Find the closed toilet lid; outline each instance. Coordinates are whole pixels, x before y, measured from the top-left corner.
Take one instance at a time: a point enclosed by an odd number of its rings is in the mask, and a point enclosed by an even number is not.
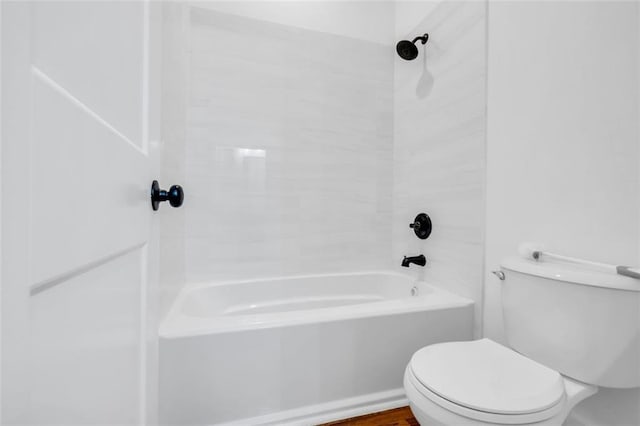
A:
[[[559,373],[489,339],[481,339],[475,341],[434,344],[421,349],[415,353],[410,362],[411,371],[417,380],[430,391],[456,404],[475,410],[499,414],[522,414],[539,412],[555,405],[562,401],[565,391],[562,377]]]

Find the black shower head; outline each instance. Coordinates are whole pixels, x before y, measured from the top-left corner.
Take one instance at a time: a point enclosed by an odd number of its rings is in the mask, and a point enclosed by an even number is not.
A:
[[[406,40],[401,40],[403,41],[398,42],[396,48],[397,52],[401,58],[407,60],[411,60],[415,59],[418,55],[418,49],[415,44],[410,41]]]
[[[429,36],[426,33],[422,36],[418,36],[412,41],[407,40],[403,40],[397,43],[396,50],[399,56],[406,60],[411,60],[415,59],[418,55],[418,49],[415,44],[419,39],[423,45],[427,42]]]

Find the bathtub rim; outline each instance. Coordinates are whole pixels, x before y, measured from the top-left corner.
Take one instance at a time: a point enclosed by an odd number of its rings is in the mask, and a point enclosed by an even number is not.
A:
[[[312,274],[304,274],[276,276],[258,277],[242,279],[237,279],[217,281],[197,281],[185,284],[180,292],[180,296],[188,291],[202,288],[244,284],[259,282],[266,282],[282,280],[291,281],[289,280],[326,277],[357,276],[376,274],[381,275],[389,275],[408,279],[414,282],[424,282],[410,274],[398,272],[393,270],[371,270],[343,272],[336,272]]]
[[[424,281],[410,275],[390,270],[368,270],[366,271],[325,273],[267,277],[211,282],[200,282],[188,283],[182,288],[165,317],[161,322],[158,330],[160,339],[172,339],[185,338],[215,334],[243,332],[273,328],[299,326],[309,324],[321,323],[405,314],[431,310],[472,306],[476,303],[472,299],[452,293],[433,283]],[[350,305],[312,310],[315,314],[307,316],[300,314],[307,311],[293,311],[283,314],[284,319],[261,323],[239,324],[237,320],[235,326],[216,327],[216,317],[184,320],[185,316],[180,313],[182,305],[191,292],[199,289],[262,282],[316,278],[325,278],[364,275],[383,275],[399,277],[429,289],[431,294],[435,295],[442,299],[439,303],[435,303],[431,299],[428,304],[424,302],[429,296],[421,296],[393,299],[363,304]],[[346,311],[346,307],[358,306],[354,312]],[[199,326],[193,326],[194,323],[199,323]],[[362,309],[363,305],[369,309]],[[299,314],[298,318],[293,314]]]

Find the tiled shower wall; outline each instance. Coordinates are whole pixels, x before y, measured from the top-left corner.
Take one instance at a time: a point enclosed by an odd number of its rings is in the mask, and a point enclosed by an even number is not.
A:
[[[185,253],[187,282],[325,272],[382,269],[390,267],[393,111],[393,50],[379,43],[196,8],[191,9],[189,31],[190,55],[187,118],[185,186],[188,192],[185,227]]]
[[[428,32],[431,37],[415,61],[408,62],[398,58],[395,63],[394,116],[393,261],[397,266],[404,255],[424,254],[427,258],[427,268],[411,268],[409,272],[441,287],[476,300],[476,335],[480,335],[483,268],[486,94],[486,2],[424,2],[398,1],[396,12],[397,39],[411,39],[416,35]],[[408,226],[418,212],[428,212],[433,222],[433,234],[426,240],[418,240]]]

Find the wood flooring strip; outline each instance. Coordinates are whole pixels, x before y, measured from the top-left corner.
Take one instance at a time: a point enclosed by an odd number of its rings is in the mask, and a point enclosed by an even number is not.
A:
[[[408,406],[371,414],[347,419],[340,420],[324,424],[319,426],[420,426],[416,419],[414,417]]]

